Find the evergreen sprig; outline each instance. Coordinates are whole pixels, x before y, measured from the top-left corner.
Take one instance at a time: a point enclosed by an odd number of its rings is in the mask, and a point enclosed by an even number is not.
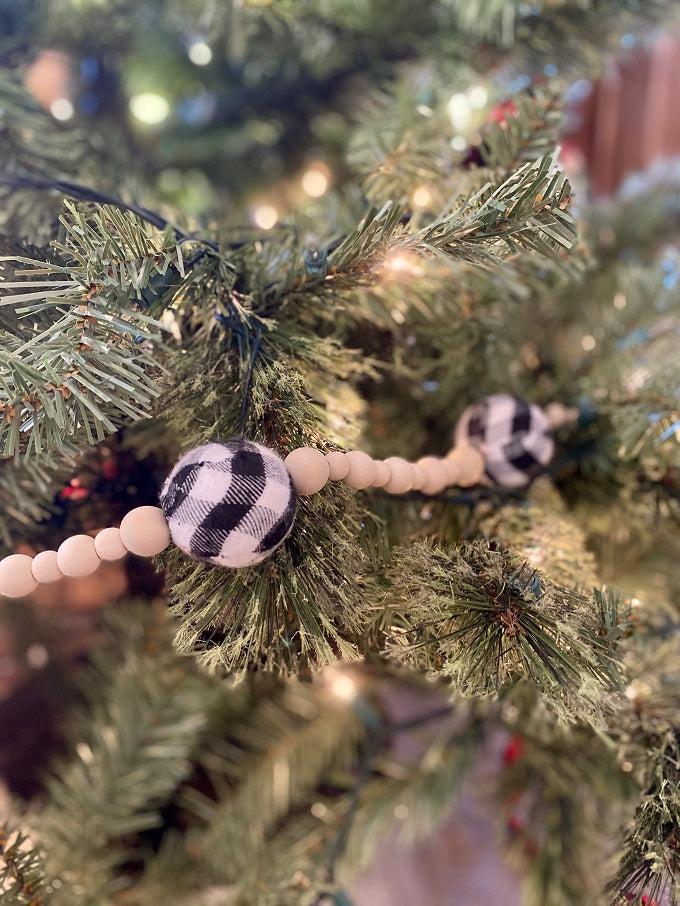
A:
[[[396,551],[388,573],[390,584],[399,593],[386,597],[388,609],[386,650],[393,658],[452,679],[453,687],[471,695],[497,693],[521,679],[529,679],[563,715],[597,719],[605,692],[611,691],[615,683],[617,655],[588,596],[554,584],[516,556],[491,542],[468,542],[450,554],[424,541]]]

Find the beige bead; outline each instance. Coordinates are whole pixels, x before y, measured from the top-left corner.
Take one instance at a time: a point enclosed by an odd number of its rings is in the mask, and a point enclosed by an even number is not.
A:
[[[347,485],[352,488],[357,490],[364,489],[371,486],[377,474],[377,469],[374,460],[369,455],[362,451],[352,451],[346,454],[350,464],[349,472],[344,480]]]
[[[399,457],[389,457],[385,461],[390,470],[390,481],[384,486],[386,491],[393,494],[400,494],[405,493],[412,489],[415,479],[414,471],[410,463]]]
[[[413,483],[412,490],[420,491],[425,483],[426,481],[426,475],[424,470],[416,463],[410,463],[413,477]]]
[[[53,550],[46,550],[34,555],[32,567],[32,573],[35,580],[40,584],[48,584],[57,581],[64,577],[58,566],[57,559],[57,552]]]
[[[94,540],[91,536],[80,534],[66,539],[59,547],[57,553],[57,566],[65,576],[74,577],[82,577],[90,575],[95,572],[101,562],[95,551]]]
[[[390,469],[386,462],[381,460],[375,460],[376,474],[371,486],[375,488],[384,488],[386,484],[390,481],[391,475]]]
[[[0,595],[12,598],[22,597],[31,593],[37,586],[37,582],[32,574],[32,558],[24,554],[11,554],[0,561]]]
[[[467,487],[479,484],[484,475],[485,467],[484,458],[480,451],[468,444],[459,444],[446,457],[447,462],[457,469],[458,473],[454,483],[462,487]]]
[[[426,456],[418,460],[417,464],[425,474],[425,480],[419,489],[425,494],[434,495],[441,493],[449,485],[448,476],[448,471],[442,460],[436,457],[430,456]]]
[[[122,541],[120,529],[114,527],[110,527],[101,530],[95,537],[95,549],[101,560],[109,561],[113,561],[121,559],[127,554],[127,550]]]
[[[553,431],[567,425],[573,425],[579,420],[580,410],[576,407],[567,407],[558,402],[551,402],[545,407],[544,412],[547,422],[548,430]]]
[[[168,547],[170,540],[169,528],[163,512],[159,507],[149,506],[140,506],[128,512],[121,522],[120,531],[121,540],[126,550],[139,556],[148,557],[153,557]]]
[[[330,467],[328,461],[323,453],[317,449],[306,447],[302,447],[292,451],[285,459],[286,466],[291,476],[296,492],[300,495],[305,496],[317,493],[326,485],[330,476]]]
[[[343,480],[348,475],[350,468],[350,462],[344,452],[339,451],[335,451],[325,455],[329,466],[329,479],[333,481]]]

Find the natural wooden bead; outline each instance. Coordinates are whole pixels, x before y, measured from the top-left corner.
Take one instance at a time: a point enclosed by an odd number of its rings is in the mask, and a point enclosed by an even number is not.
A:
[[[139,556],[148,557],[153,557],[168,547],[170,540],[170,534],[166,519],[161,508],[152,506],[140,506],[128,512],[121,522],[120,531],[121,540],[126,550]]]
[[[286,457],[285,464],[291,476],[296,492],[300,495],[307,496],[319,492],[328,482],[330,475],[330,467],[328,461],[323,453],[315,448],[303,447],[294,450]]]
[[[405,493],[412,489],[415,480],[415,476],[411,464],[402,458],[398,457],[389,457],[385,461],[390,470],[390,479],[384,487],[388,493],[397,494]]]
[[[329,466],[329,479],[333,481],[343,480],[348,475],[350,468],[350,462],[345,453],[340,451],[335,451],[325,455]]]
[[[364,489],[372,485],[377,473],[377,469],[374,461],[369,455],[362,451],[351,451],[345,455],[350,463],[349,473],[344,480],[347,485],[355,490]]]
[[[57,553],[57,565],[63,575],[71,577],[82,577],[90,575],[95,572],[101,562],[96,552],[93,539],[90,535],[79,534],[66,539],[59,547]]]
[[[564,426],[574,424],[579,420],[580,410],[576,407],[567,407],[559,402],[551,402],[545,407],[544,412],[550,432]]]
[[[114,527],[110,527],[101,530],[95,537],[95,549],[100,559],[107,561],[114,561],[123,558],[128,552],[122,541],[120,529]]]
[[[416,463],[410,463],[413,477],[413,481],[412,490],[420,491],[426,480],[426,475],[424,470]]]
[[[419,488],[424,494],[431,495],[435,495],[440,493],[449,485],[448,476],[448,471],[441,459],[431,456],[425,456],[418,460],[416,464],[425,473],[425,480]]]
[[[34,555],[32,566],[32,573],[35,580],[40,584],[48,584],[57,581],[64,577],[58,566],[57,559],[57,552],[53,550],[46,550]]]
[[[482,480],[485,470],[484,456],[476,448],[468,444],[462,444],[457,446],[447,455],[446,460],[459,470],[455,483],[462,487],[469,487],[477,484]]]
[[[376,470],[376,474],[371,486],[375,488],[384,488],[391,478],[391,472],[389,467],[385,461],[377,460],[375,462]]]
[[[37,586],[37,582],[32,574],[32,558],[24,554],[12,554],[0,561],[0,595],[12,598],[22,597],[31,593]]]

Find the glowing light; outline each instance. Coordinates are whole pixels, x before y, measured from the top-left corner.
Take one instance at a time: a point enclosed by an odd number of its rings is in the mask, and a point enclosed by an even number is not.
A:
[[[468,96],[470,106],[475,109],[482,109],[486,104],[488,100],[488,92],[483,86],[479,85],[470,89]]]
[[[335,697],[343,701],[349,702],[355,699],[358,694],[357,684],[348,674],[338,670],[330,669],[327,673],[329,684],[329,690]]]
[[[320,197],[328,190],[329,181],[327,173],[319,166],[314,166],[305,171],[301,179],[302,189],[310,196],[316,198]]]
[[[613,303],[615,308],[618,310],[622,310],[626,307],[627,301],[625,294],[621,292],[617,292],[614,297]]]
[[[581,340],[581,346],[584,351],[591,351],[595,348],[596,344],[595,338],[591,335],[585,335]]]
[[[470,103],[466,94],[460,93],[456,93],[450,99],[448,103],[448,110],[451,121],[454,127],[461,129],[467,125],[470,117]]]
[[[69,99],[64,97],[54,99],[50,105],[50,112],[54,118],[60,121],[66,121],[72,118],[74,111],[73,105]]]
[[[630,607],[635,608],[641,606],[641,601],[638,597],[633,597],[630,602]]]
[[[467,142],[464,136],[460,135],[455,135],[451,140],[451,145],[454,150],[459,151],[463,151],[467,146]]]
[[[321,819],[327,814],[328,810],[327,806],[321,802],[316,802],[311,805],[310,810],[311,814],[316,818]]]
[[[136,119],[145,124],[150,125],[156,125],[161,123],[168,117],[170,110],[170,106],[168,100],[161,95],[151,92],[147,92],[133,96],[130,100],[129,105],[131,112]]]
[[[34,643],[27,648],[25,656],[27,662],[30,667],[36,670],[43,669],[48,663],[50,658],[48,649],[43,645],[39,643]]]
[[[416,188],[412,196],[412,202],[415,208],[427,208],[432,201],[432,194],[426,186],[421,186]]]
[[[254,209],[252,215],[254,223],[260,228],[264,230],[272,229],[277,223],[279,218],[279,214],[276,208],[269,204],[261,204]]]
[[[213,55],[211,48],[204,40],[195,40],[189,45],[187,53],[191,62],[198,66],[206,66],[211,62]]]
[[[410,812],[410,811],[407,805],[403,803],[399,803],[401,804],[396,805],[393,812],[395,818],[399,820],[403,820],[407,818]]]

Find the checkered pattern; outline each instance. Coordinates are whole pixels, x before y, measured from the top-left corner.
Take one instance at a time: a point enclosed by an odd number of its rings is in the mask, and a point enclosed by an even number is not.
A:
[[[256,564],[271,554],[282,542],[291,530],[295,516],[296,498],[291,479],[283,461],[275,452],[258,444],[242,440],[233,440],[225,443],[210,443],[190,451],[178,461],[162,488],[160,499],[173,542],[189,556],[223,567],[236,568]]]
[[[554,444],[548,433],[547,419],[539,407],[505,394],[498,394],[487,397],[466,410],[457,424],[455,435],[456,442],[467,442],[479,449],[484,456],[486,473],[494,483],[507,488],[522,487],[543,471],[553,454]]]

